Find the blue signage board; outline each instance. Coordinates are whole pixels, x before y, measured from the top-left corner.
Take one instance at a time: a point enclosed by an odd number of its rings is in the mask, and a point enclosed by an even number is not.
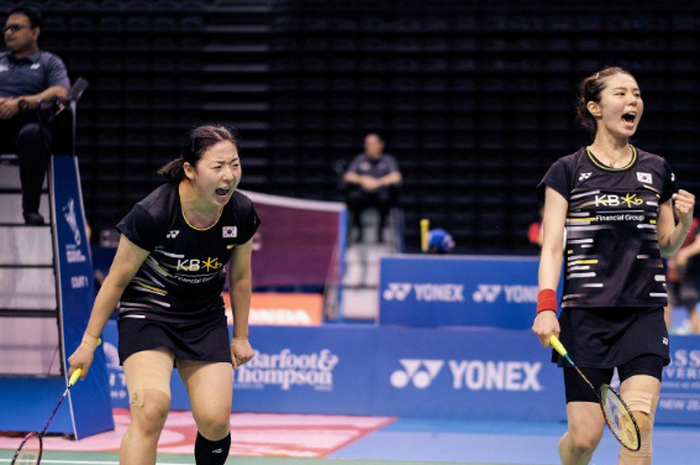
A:
[[[364,326],[325,327],[321,332],[317,327],[254,326],[251,331],[250,341],[255,351],[255,358],[234,371],[233,410],[251,412],[297,412],[323,414],[367,414],[370,410],[370,394],[372,387],[373,360],[376,338],[373,332]],[[118,359],[118,335],[116,322],[110,321],[103,333],[112,400],[114,408],[128,408],[129,402],[123,371]],[[187,392],[176,370],[171,379],[171,409],[191,409]]]
[[[383,328],[379,339],[376,360],[375,384],[373,388],[373,414],[456,419],[499,420],[563,420],[565,412],[563,381],[560,370],[550,362],[550,351],[543,348],[531,332],[493,329],[471,330],[445,330],[398,328]]]
[[[40,431],[47,421],[66,387],[65,379],[56,377],[47,378],[25,377],[0,377],[0,431],[15,431],[19,432]],[[73,434],[73,425],[70,410],[66,408],[65,403],[57,412],[47,431],[51,433]],[[18,437],[18,446],[20,441]]]
[[[696,425],[700,423],[700,336],[679,336],[671,337],[670,346],[671,364],[664,368],[663,379],[661,386],[661,394],[656,414],[657,421],[663,423],[691,424]]]
[[[516,329],[529,328],[534,320],[538,289],[538,273],[539,259],[534,257],[464,256],[399,255],[381,258],[379,321],[380,325],[396,325],[417,327],[464,326],[487,326]]]
[[[234,372],[233,411],[240,412],[360,415],[513,421],[565,421],[565,399],[562,370],[550,362],[552,350],[543,348],[531,331],[490,328],[412,328],[341,325],[337,326],[306,327],[251,326],[251,342],[256,351],[255,359]],[[666,368],[657,417],[657,423],[700,425],[698,411],[700,392],[697,377],[700,366],[700,337],[679,336],[670,338],[674,363]],[[116,353],[117,339],[116,323],[110,320],[104,334],[114,407],[128,408],[128,396]],[[172,409],[190,409],[187,394],[178,375],[174,373],[171,381]]]
[[[373,372],[376,336],[364,326],[345,325],[325,327],[321,330],[317,327],[297,327],[256,326],[251,328],[251,342],[257,353],[252,360],[235,371],[234,380],[234,411],[275,412],[286,411],[291,404],[301,413],[366,415],[370,410],[369,400],[373,390]]]
[[[59,299],[59,313],[66,380],[68,364],[67,358],[80,345],[94,299],[93,271],[87,234],[77,158],[70,156],[52,156],[51,161],[51,202],[55,258],[57,262],[57,292]],[[69,402],[74,422],[74,435],[79,438],[114,428],[104,354],[101,348],[95,351],[95,358],[87,378],[69,392]]]

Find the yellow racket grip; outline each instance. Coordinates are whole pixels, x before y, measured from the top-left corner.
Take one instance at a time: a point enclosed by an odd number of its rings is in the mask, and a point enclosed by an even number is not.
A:
[[[68,387],[70,387],[74,385],[79,379],[82,374],[82,368],[77,368],[73,373],[70,378],[68,383]],[[97,344],[98,346],[101,344],[102,340],[101,338],[98,338]]]
[[[421,250],[424,252],[428,252],[428,234],[430,221],[427,219],[420,219],[421,237]]]
[[[567,351],[563,345],[555,335],[551,335],[549,340],[550,344],[561,356],[566,357],[567,353]]]
[[[74,371],[69,380],[68,387],[73,386],[79,379],[82,374],[82,368],[79,368]]]

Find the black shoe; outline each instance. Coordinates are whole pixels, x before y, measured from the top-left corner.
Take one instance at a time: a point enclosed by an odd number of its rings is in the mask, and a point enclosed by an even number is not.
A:
[[[23,214],[25,221],[25,225],[36,226],[44,225],[45,223],[44,217],[40,213],[36,212],[31,212]]]

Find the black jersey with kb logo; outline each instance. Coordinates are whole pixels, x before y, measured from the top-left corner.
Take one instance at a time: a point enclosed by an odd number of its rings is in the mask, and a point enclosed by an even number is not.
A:
[[[225,268],[236,246],[248,242],[256,231],[260,222],[251,200],[236,190],[213,225],[203,229],[195,228],[186,221],[182,210],[178,184],[171,184],[161,186],[140,202],[136,204],[129,214],[117,225],[117,229],[136,245],[151,252],[127,287],[119,303],[119,318],[145,318],[170,322],[187,322],[223,315],[223,301],[221,296],[225,280]]]
[[[666,305],[665,272],[658,245],[657,226],[660,205],[669,200],[677,188],[675,177],[666,161],[662,157],[632,148],[632,161],[625,167],[613,169],[605,166],[588,150],[584,148],[555,162],[537,187],[542,199],[546,186],[553,188],[569,202],[566,222],[566,235],[564,289],[561,307],[660,307]]]

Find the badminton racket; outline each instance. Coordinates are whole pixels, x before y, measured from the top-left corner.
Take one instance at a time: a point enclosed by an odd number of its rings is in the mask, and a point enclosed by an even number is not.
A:
[[[82,369],[79,368],[74,371],[69,380],[67,387],[59,400],[47,422],[41,432],[34,431],[27,434],[16,451],[10,465],[40,465],[43,452],[43,438],[48,428],[55,416],[61,405],[67,396],[69,391],[78,380],[82,374]],[[97,345],[101,344],[101,339],[98,339]]]
[[[633,415],[619,394],[609,384],[603,384],[598,391],[592,384],[570,358],[566,349],[556,336],[552,335],[550,338],[550,344],[575,370],[595,393],[599,401],[601,409],[607,425],[614,436],[624,447],[632,451],[636,451],[640,449],[641,445],[641,440],[639,428],[635,420]]]

